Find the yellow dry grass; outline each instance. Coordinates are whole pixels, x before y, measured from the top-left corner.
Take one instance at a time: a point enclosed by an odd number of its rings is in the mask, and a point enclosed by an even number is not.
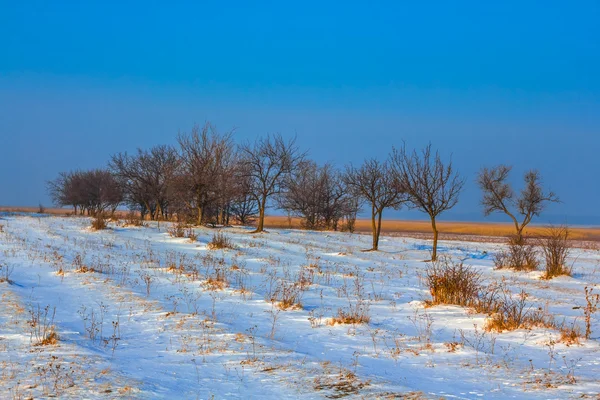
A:
[[[499,237],[504,237],[514,234],[514,226],[509,223],[461,222],[438,221],[437,226],[441,234],[465,235]],[[431,230],[430,221],[382,220],[382,233],[430,234]],[[265,223],[265,228],[288,228],[301,229],[300,218],[289,218],[285,216],[266,216]],[[569,229],[569,235],[572,240],[587,241],[600,241],[600,228],[573,227]],[[33,213],[38,212],[38,207],[0,207],[0,212],[18,212]],[[367,219],[358,219],[356,223],[356,232],[371,232],[371,221]],[[525,235],[538,236],[545,234],[547,228],[543,226],[530,226],[525,229]],[[73,215],[73,210],[69,208],[46,208],[45,213],[56,215]],[[116,211],[117,217],[123,218],[127,215],[128,211]]]
[[[443,234],[467,235],[501,237],[508,236],[515,233],[514,225],[507,223],[463,222],[457,222],[439,221],[437,225],[438,230]],[[429,221],[382,220],[382,232],[387,233],[431,233],[431,226]],[[290,219],[284,216],[267,216],[265,220],[265,226],[268,228],[288,228],[301,229],[300,219],[296,218]],[[570,239],[579,240],[600,241],[600,228],[591,228],[578,227],[574,228],[569,228]],[[360,219],[356,221],[356,232],[371,232],[371,221],[366,219]],[[525,234],[535,236],[543,235],[547,229],[545,226],[530,226],[525,229]]]

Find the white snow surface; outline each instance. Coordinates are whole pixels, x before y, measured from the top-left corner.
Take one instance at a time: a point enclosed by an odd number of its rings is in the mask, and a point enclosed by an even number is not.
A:
[[[0,272],[9,271],[9,280],[0,283],[0,399],[61,397],[68,398],[218,399],[223,398],[388,398],[507,399],[596,398],[600,392],[600,311],[591,315],[592,338],[573,345],[559,341],[560,332],[546,327],[498,333],[485,331],[486,316],[460,306],[426,306],[431,297],[424,279],[430,248],[428,240],[382,237],[379,252],[362,252],[371,242],[370,235],[273,229],[263,234],[252,234],[250,228],[196,228],[197,241],[169,236],[167,223],[150,223],[145,227],[125,227],[111,222],[109,230],[91,231],[89,219],[0,213]],[[503,245],[441,240],[439,252],[462,261],[483,274],[485,283],[503,282],[514,294],[524,290],[531,308],[541,308],[561,320],[584,327],[585,286],[600,292],[600,251],[574,248],[569,261],[574,263],[574,276],[540,280],[541,272],[527,273],[493,269],[493,256]],[[331,317],[360,306],[371,318],[364,324],[331,324]],[[281,311],[274,299],[300,281],[305,282],[296,299],[302,305]],[[230,238],[235,249],[212,250],[206,245],[218,230]],[[44,326],[59,336],[55,344],[39,345]],[[228,282],[222,288],[207,281],[220,275]]]

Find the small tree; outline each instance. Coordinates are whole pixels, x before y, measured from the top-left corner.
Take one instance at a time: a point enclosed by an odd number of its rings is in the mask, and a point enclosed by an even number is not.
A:
[[[291,215],[301,217],[303,227],[307,229],[330,229],[337,230],[339,221],[350,212],[355,203],[352,196],[344,185],[341,174],[328,164],[320,166],[309,159],[300,163],[294,172],[287,178],[286,188],[278,199],[279,207]]]
[[[253,144],[248,143],[241,146],[241,157],[242,169],[251,183],[250,191],[258,203],[259,217],[256,232],[264,232],[264,221],[267,202],[270,197],[280,192],[287,176],[295,169],[299,162],[303,160],[305,155],[299,151],[294,138],[286,142],[280,134],[266,136],[259,139]]]
[[[494,212],[502,212],[509,216],[513,222],[516,230],[516,237],[518,242],[523,242],[523,230],[530,223],[534,216],[539,216],[549,202],[559,202],[558,198],[552,191],[545,193],[543,190],[540,176],[538,171],[532,170],[525,173],[524,178],[525,186],[518,197],[516,195],[507,180],[512,167],[504,165],[500,165],[492,168],[484,168],[479,172],[478,179],[478,183],[483,192],[482,204],[484,207],[484,213],[487,216]],[[517,214],[522,217],[521,221],[518,220]]]
[[[382,163],[375,159],[366,160],[360,168],[356,168],[351,165],[347,167],[344,176],[344,180],[349,189],[369,204],[371,208],[372,242],[372,246],[371,251],[377,251],[380,237],[382,217],[383,211],[387,208],[399,209],[406,200],[403,191],[397,189],[394,185],[394,181],[388,161]]]
[[[392,158],[392,165],[398,190],[406,193],[410,206],[428,214],[430,218],[433,232],[433,240],[432,261],[437,261],[437,252],[438,232],[436,224],[436,219],[441,213],[454,207],[458,201],[459,194],[463,187],[464,181],[453,168],[452,161],[444,165],[438,152],[432,153],[432,145],[428,144],[420,153],[414,151],[409,153],[404,145],[399,149],[393,149]]]

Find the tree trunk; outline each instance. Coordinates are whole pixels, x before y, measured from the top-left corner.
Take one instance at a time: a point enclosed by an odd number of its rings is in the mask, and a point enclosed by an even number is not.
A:
[[[203,210],[201,206],[197,206],[198,217],[197,220],[197,225],[200,226],[202,225],[203,214]]]
[[[524,226],[520,226],[520,228],[517,224],[517,235],[518,243],[521,244],[523,243],[523,234]]]
[[[372,205],[372,216],[371,220],[372,224],[372,249],[370,250],[378,250],[378,240],[376,222],[376,214],[375,207],[376,206]]]
[[[432,257],[432,261],[436,261],[437,259],[437,249],[438,235],[438,231],[436,225],[435,217],[431,217],[431,222],[433,233],[433,244]]]
[[[257,228],[254,232],[263,232],[264,230],[265,206],[266,208],[266,199],[267,198],[263,197],[259,204],[259,219],[258,223]]]
[[[382,215],[383,209],[382,209],[378,211],[378,217],[377,236],[377,246],[376,250],[378,250],[378,245],[381,231]]]

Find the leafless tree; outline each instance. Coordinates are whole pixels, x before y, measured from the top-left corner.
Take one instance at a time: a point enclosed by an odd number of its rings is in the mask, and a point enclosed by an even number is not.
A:
[[[149,150],[138,149],[136,156],[125,153],[119,153],[112,156],[109,166],[123,188],[129,203],[140,208],[142,218],[147,211],[153,221],[161,217],[166,217],[169,201],[169,187],[178,168],[179,160],[176,150],[172,146],[159,145],[153,147]]]
[[[258,203],[252,191],[252,178],[248,172],[244,171],[244,164],[238,161],[234,182],[235,188],[233,192],[234,194],[230,202],[230,212],[241,225],[248,225],[254,222],[258,213]]]
[[[464,185],[464,181],[454,169],[451,160],[445,165],[438,152],[432,153],[432,146],[430,142],[420,153],[415,150],[411,152],[407,151],[405,143],[400,149],[394,149],[391,157],[393,169],[398,190],[406,193],[410,207],[417,209],[428,214],[430,218],[433,234],[432,261],[437,261],[438,230],[436,224],[436,218],[443,212],[452,208],[457,204],[460,192]]]
[[[72,206],[76,215],[83,203],[83,199],[78,196],[75,189],[75,183],[77,172],[61,172],[56,179],[47,182],[47,189],[53,203],[58,206]]]
[[[114,213],[116,209],[123,200],[124,196],[121,187],[116,179],[109,171],[100,169],[85,171],[66,172],[60,173],[58,178],[52,181],[48,182],[48,190],[55,204],[61,206],[70,205],[74,207],[75,213],[79,210],[82,213],[87,211],[88,215],[96,215],[109,210]]]
[[[279,199],[279,207],[284,210],[290,215],[301,217],[303,226],[308,229],[332,229],[337,230],[340,219],[351,211],[350,207],[357,207],[345,185],[341,175],[329,164],[319,167],[314,161],[306,160],[299,164],[295,171],[288,176],[288,181]]]
[[[372,235],[372,251],[378,250],[379,241],[383,211],[387,208],[399,209],[406,200],[404,193],[395,186],[391,169],[388,161],[382,162],[375,159],[369,159],[364,162],[360,168],[356,168],[351,165],[347,167],[344,176],[344,182],[353,193],[364,200],[369,204],[371,209]]]
[[[492,168],[484,168],[479,172],[478,179],[478,183],[483,193],[482,205],[484,206],[484,213],[487,216],[494,212],[502,212],[509,216],[515,225],[517,241],[523,241],[523,229],[530,223],[534,216],[539,216],[549,202],[559,202],[558,197],[552,192],[544,192],[539,172],[535,170],[531,170],[525,173],[524,178],[525,186],[517,197],[508,180],[512,166],[500,165]]]
[[[202,127],[194,126],[190,134],[179,134],[178,139],[182,163],[179,179],[180,183],[180,190],[187,194],[183,196],[189,208],[196,211],[197,224],[201,225],[207,218],[206,212],[210,210],[213,218],[232,196],[230,190],[233,186],[231,179],[235,162],[235,148],[232,138],[232,132],[221,134],[208,122]]]
[[[255,232],[264,232],[264,221],[267,202],[270,197],[280,192],[286,178],[305,157],[305,153],[300,152],[296,144],[295,137],[286,142],[280,134],[260,138],[253,144],[247,143],[241,146],[241,161],[244,171],[250,179],[252,194],[258,203],[259,217]]]

